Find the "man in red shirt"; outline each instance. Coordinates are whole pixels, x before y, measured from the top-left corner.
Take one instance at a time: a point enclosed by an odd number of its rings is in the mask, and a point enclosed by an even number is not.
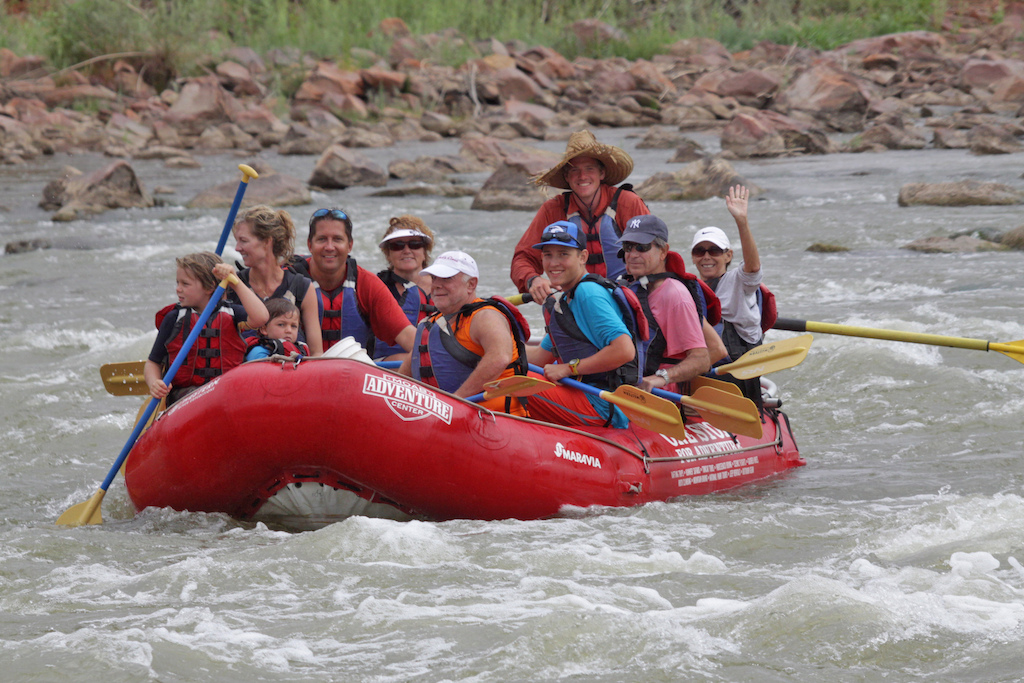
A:
[[[614,280],[626,270],[619,253],[618,240],[627,221],[633,216],[650,214],[643,200],[629,189],[615,187],[632,173],[633,162],[627,153],[617,147],[598,143],[590,131],[584,130],[571,134],[563,159],[548,171],[536,178],[535,182],[570,191],[547,200],[541,207],[516,247],[511,266],[511,278],[520,292],[529,292],[538,303],[542,303],[554,289],[544,273],[539,252],[532,246],[541,241],[541,235],[546,227],[560,220],[567,220],[578,226],[586,235],[588,256],[586,271]]]
[[[370,356],[374,357],[373,343],[375,337],[393,345],[397,344],[407,351],[411,351],[415,338],[415,330],[386,286],[375,274],[360,267],[350,254],[353,244],[351,219],[343,210],[331,208],[315,210],[310,219],[307,243],[311,257],[295,257],[291,267],[317,282],[323,313],[321,324],[324,352],[344,337],[352,337],[364,347]]]

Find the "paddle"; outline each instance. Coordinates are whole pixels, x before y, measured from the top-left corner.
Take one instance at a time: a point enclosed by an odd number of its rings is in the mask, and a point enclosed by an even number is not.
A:
[[[540,378],[528,376],[517,375],[485,383],[485,391],[469,397],[465,399],[472,402],[477,402],[503,396],[526,397],[545,391],[555,386],[552,382]]]
[[[533,296],[529,292],[525,293],[522,293],[509,296],[506,300],[510,303],[514,305],[519,306],[529,302],[533,302]]]
[[[77,526],[102,523],[101,504],[106,492],[132,448],[144,429],[160,400],[153,397],[138,420],[131,434],[100,487],[89,500],[72,506],[59,517],[55,524],[65,526]],[[237,277],[233,275],[220,282],[211,295],[209,302],[194,326],[162,380],[169,386],[173,378],[187,358],[189,352],[210,317],[218,305],[228,283],[237,281]]]
[[[710,387],[701,387],[696,390],[691,397],[656,388],[651,392],[657,396],[693,407],[704,420],[711,425],[735,434],[739,434],[756,438],[761,438],[763,434],[761,418],[756,406],[750,399]]]
[[[145,382],[144,375],[145,361],[140,361],[103,364],[100,368],[100,372],[105,388],[110,394],[118,396],[148,393],[148,387]]]
[[[813,338],[809,333],[798,337],[763,344],[752,349],[732,363],[711,368],[712,373],[716,375],[730,374],[737,379],[747,379],[796,366],[805,359]]]
[[[804,331],[869,338],[912,343],[998,352],[1024,364],[1024,339],[1006,343],[994,343],[984,340],[891,330],[780,318],[773,324],[775,329],[800,332]]]
[[[258,178],[258,173],[248,165],[241,164],[237,167],[244,174],[236,191],[236,193],[215,251],[216,255],[222,255],[224,249],[226,245],[227,238],[231,231],[236,216],[248,185],[249,180]]]
[[[621,385],[612,393],[569,378],[558,380],[563,384],[601,398],[619,407],[628,418],[644,428],[681,440],[686,438],[686,431],[680,412],[674,404],[631,385]],[[543,368],[530,363],[530,370],[543,375]]]

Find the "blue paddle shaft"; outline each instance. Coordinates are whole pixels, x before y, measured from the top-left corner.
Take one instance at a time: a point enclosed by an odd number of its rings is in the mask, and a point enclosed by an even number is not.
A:
[[[216,255],[222,255],[224,248],[225,248],[228,235],[231,231],[236,216],[248,185],[249,176],[245,175],[240,183],[228,215],[215,251]]]
[[[210,298],[209,302],[162,380],[169,386],[173,378],[187,358],[188,353],[194,344],[205,325],[218,305],[225,290],[225,285],[223,281],[214,291]],[[105,492],[116,476],[122,464],[142,432],[159,403],[159,399],[153,397],[137,422],[134,429],[100,487]]]

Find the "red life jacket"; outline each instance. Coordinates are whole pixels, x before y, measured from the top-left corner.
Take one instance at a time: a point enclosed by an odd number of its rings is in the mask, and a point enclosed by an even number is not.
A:
[[[238,331],[232,307],[222,302],[210,318],[189,351],[185,361],[170,382],[173,387],[200,386],[243,362],[246,346]],[[173,312],[176,317],[174,325],[165,345],[168,355],[168,364],[173,363],[200,316],[196,311],[173,303],[156,313],[156,328],[160,328],[165,317]]]

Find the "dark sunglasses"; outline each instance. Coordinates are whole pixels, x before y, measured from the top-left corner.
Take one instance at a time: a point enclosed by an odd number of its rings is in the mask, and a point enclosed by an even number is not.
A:
[[[645,253],[649,251],[653,248],[653,243],[641,244],[637,243],[625,242],[622,246],[623,251],[627,253],[634,251]]]
[[[343,222],[349,220],[349,218],[345,212],[339,209],[331,208],[333,209],[317,209],[312,215],[309,222],[311,228],[315,221],[316,221],[322,218],[329,217]]]
[[[713,246],[708,248],[697,246],[690,251],[693,256],[700,257],[705,254],[709,254],[713,256],[718,256],[724,253],[723,249],[717,246]]]
[[[390,251],[396,252],[401,251],[407,247],[412,250],[422,249],[426,247],[426,242],[422,240],[413,240],[409,241],[390,241],[385,244]]]

